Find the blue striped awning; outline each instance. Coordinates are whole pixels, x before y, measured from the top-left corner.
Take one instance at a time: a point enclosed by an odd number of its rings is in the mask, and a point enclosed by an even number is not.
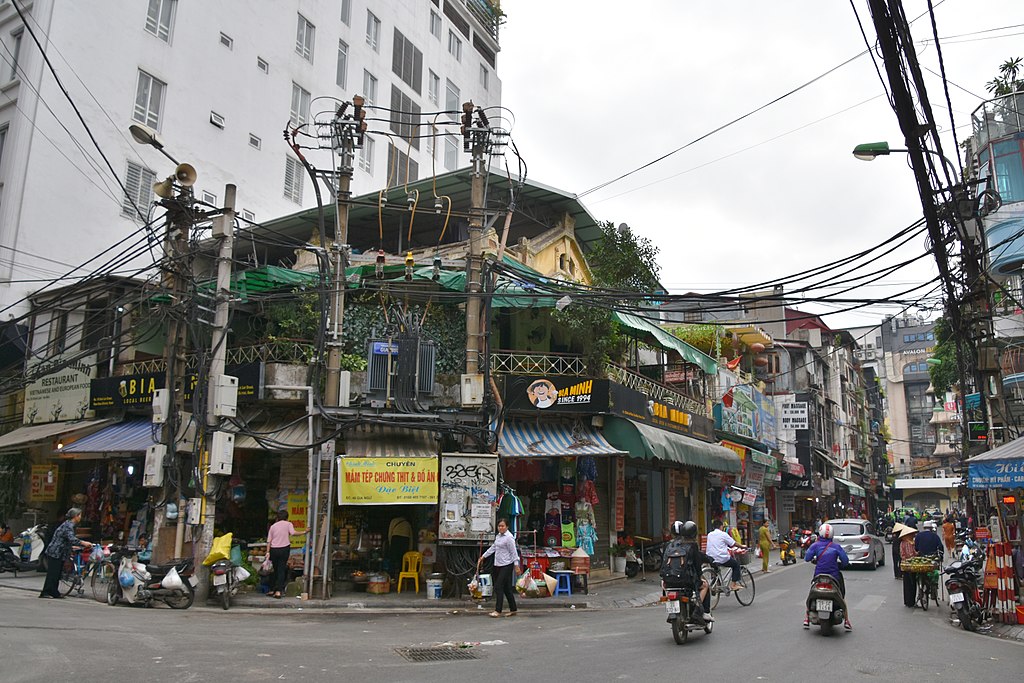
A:
[[[513,421],[504,424],[499,435],[498,451],[500,456],[513,457],[554,457],[588,455],[603,455],[610,456],[627,455],[627,453],[613,448],[601,434],[581,423],[573,424],[561,422]]]
[[[145,452],[149,446],[153,445],[158,442],[153,437],[154,431],[159,439],[160,425],[155,425],[149,420],[134,420],[111,425],[67,445],[62,449],[62,453],[112,453]]]

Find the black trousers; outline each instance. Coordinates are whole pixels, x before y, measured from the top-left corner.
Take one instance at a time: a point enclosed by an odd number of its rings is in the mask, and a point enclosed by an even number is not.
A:
[[[900,558],[899,542],[894,542],[892,545],[892,561],[894,573],[894,577],[897,579],[901,579],[903,575],[900,566],[901,556]]]
[[[517,606],[515,598],[514,579],[514,564],[500,566],[494,565],[493,587],[496,598],[495,612],[501,613],[503,609],[504,599],[507,597],[510,612],[517,612]]]
[[[904,604],[909,607],[914,607],[916,603],[917,591],[917,575],[912,573],[903,573],[903,582]]]
[[[43,588],[40,595],[50,595],[56,597],[60,597],[59,588],[59,583],[64,564],[64,560],[56,559],[45,555],[46,563],[46,576]]]
[[[741,577],[740,564],[738,560],[734,557],[730,557],[727,561],[715,563],[721,566],[726,566],[731,568],[731,581],[735,583],[739,582]]]
[[[291,550],[290,546],[278,548],[271,548],[269,554],[273,567],[273,579],[271,583],[271,588],[272,592],[283,592],[286,586],[288,569],[287,565]]]

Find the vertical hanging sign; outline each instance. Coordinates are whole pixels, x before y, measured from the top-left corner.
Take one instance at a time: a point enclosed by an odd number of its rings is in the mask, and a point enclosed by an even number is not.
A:
[[[677,492],[677,470],[668,470],[667,474],[668,490],[667,511],[669,524],[672,524],[677,518],[676,514],[677,512],[676,502]]]
[[[615,531],[623,531],[625,526],[625,457],[615,457]]]

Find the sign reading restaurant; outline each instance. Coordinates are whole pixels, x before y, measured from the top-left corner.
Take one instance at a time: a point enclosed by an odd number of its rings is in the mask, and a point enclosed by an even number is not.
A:
[[[111,377],[92,380],[88,398],[90,409],[106,409],[145,405],[151,405],[153,390],[165,388],[165,373],[159,372]],[[238,378],[238,401],[257,400],[262,397],[263,364],[259,362],[253,362],[226,367],[225,374]],[[190,400],[198,380],[195,374],[189,376],[186,388],[184,400]]]
[[[26,386],[23,416],[23,423],[32,424],[82,419],[89,417],[90,405],[89,400],[90,382],[95,373],[95,355],[75,360],[67,360],[61,355],[30,364],[28,370],[31,374],[44,373],[37,380]]]

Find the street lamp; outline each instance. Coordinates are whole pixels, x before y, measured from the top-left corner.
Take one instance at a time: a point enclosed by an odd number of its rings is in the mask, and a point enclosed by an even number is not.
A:
[[[872,161],[879,156],[886,156],[894,152],[905,153],[909,153],[909,150],[905,148],[890,148],[889,143],[885,141],[880,142],[866,143],[859,144],[855,147],[852,153],[858,159],[864,161]],[[943,161],[954,180],[958,177],[958,173],[953,163],[944,156],[933,150],[923,149],[923,151],[938,157]]]
[[[129,131],[135,141],[140,144],[152,146],[175,164],[178,165],[178,161],[165,151],[163,142],[160,139],[156,131],[146,126],[136,123],[129,126]]]

